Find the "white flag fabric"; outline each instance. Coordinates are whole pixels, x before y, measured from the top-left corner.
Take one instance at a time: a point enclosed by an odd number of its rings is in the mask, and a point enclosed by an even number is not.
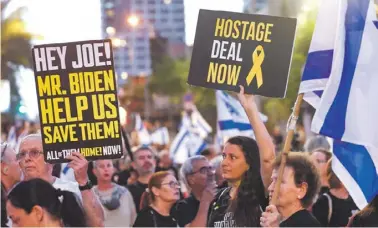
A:
[[[145,145],[147,146],[151,144],[151,136],[148,131],[144,125],[144,124],[141,118],[140,114],[136,114],[135,117],[135,129],[137,132],[139,140],[139,142],[141,145]]]
[[[255,138],[254,132],[246,114],[242,106],[238,100],[223,91],[216,91],[217,112],[218,120],[218,137],[223,142],[229,138],[240,135]],[[260,117],[265,123],[268,119],[268,117],[260,113]]]
[[[323,4],[337,3],[338,7],[334,7],[333,11],[323,15],[328,18],[335,17],[328,20],[330,24],[335,19],[337,22],[335,40],[332,50],[333,54],[332,61],[323,65],[328,67],[331,63],[331,69],[327,81],[325,89],[319,92],[321,98],[312,123],[312,131],[330,137],[334,140],[333,145],[333,158],[332,167],[335,173],[343,183],[360,209],[366,206],[375,196],[378,192],[378,177],[377,173],[378,163],[378,88],[378,24],[373,2],[369,0],[346,0],[332,1],[324,0]],[[305,66],[308,67],[311,58],[309,58]],[[317,25],[323,21],[318,18]],[[330,31],[323,31],[324,36]],[[319,69],[323,66],[318,65]],[[328,77],[325,73],[324,78]],[[306,69],[303,76],[305,77]],[[319,10],[327,10],[322,8]]]
[[[212,131],[211,127],[197,110],[195,110],[189,115],[186,113],[183,114],[182,123],[179,132],[172,142],[170,149],[170,157],[173,159],[174,163],[180,164],[184,163],[186,159],[192,156],[200,154],[207,146],[205,139]]]
[[[151,134],[151,140],[153,144],[164,145],[168,145],[169,143],[169,133],[167,128],[165,127],[161,127],[157,129]]]
[[[339,7],[340,0],[323,0],[320,5],[315,27],[308,54],[306,63],[302,77],[302,81],[299,89],[299,93],[304,93],[304,100],[306,101],[315,108],[317,108],[322,94],[327,84],[331,70],[336,34],[338,18],[337,14]]]

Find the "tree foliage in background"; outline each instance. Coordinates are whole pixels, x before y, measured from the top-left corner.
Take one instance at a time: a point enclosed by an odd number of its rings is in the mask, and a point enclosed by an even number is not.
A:
[[[8,16],[4,18],[4,12],[11,1],[2,1],[1,4],[1,78],[4,79],[9,80],[10,84],[11,96],[10,109],[11,117],[14,117],[17,113],[17,107],[21,101],[21,97],[19,92],[19,88],[17,84],[16,72],[20,66],[27,68],[31,68],[31,54],[30,56],[32,34],[26,31],[25,24],[22,18],[22,14],[25,9],[22,7],[15,10]]]
[[[270,98],[265,100],[264,105],[264,113],[268,115],[269,119],[268,126],[271,127],[277,123],[285,123],[290,115],[298,94],[299,85],[301,80],[302,72],[308,54],[309,46],[311,42],[313,30],[314,30],[317,12],[317,8],[315,7],[298,17],[298,25],[296,35],[292,60],[291,65],[288,85],[285,99],[278,99]]]
[[[175,60],[171,58],[166,56],[156,65],[155,71],[149,83],[149,87],[151,92],[156,94],[169,96],[172,103],[178,105],[178,106],[182,104],[182,99],[185,94],[189,92],[194,95],[194,101],[197,107],[201,113],[213,128],[215,128],[216,120],[215,115],[216,117],[216,107],[215,94],[214,90],[200,87],[191,86],[187,84],[187,80],[189,72],[190,64],[190,59],[177,59]]]
[[[263,111],[269,118],[268,127],[272,127],[275,123],[285,123],[290,115],[297,96],[302,73],[302,69],[306,60],[315,24],[317,8],[313,7],[299,17],[294,49],[289,78],[286,99],[262,98]],[[195,102],[200,111],[208,112],[208,114],[204,114],[205,118],[209,121],[213,121],[215,126],[216,107],[215,92],[211,89],[190,86],[186,84],[190,65],[190,60],[174,60],[168,57],[164,57],[157,66],[154,74],[150,82],[150,88],[153,93],[170,96],[173,103],[180,104],[183,95],[187,92],[192,92],[195,96]],[[285,17],[287,12],[288,3],[286,0],[282,6],[281,15]],[[205,117],[210,116],[210,118]]]
[[[166,95],[171,97],[171,101],[176,104],[180,104],[182,100],[183,95],[188,92],[192,92],[194,95],[196,104],[199,108],[211,106],[215,107],[215,98],[214,91],[209,89],[198,87],[194,87],[187,84],[187,78],[189,73],[190,61],[189,59],[179,59],[175,60],[169,57],[164,57],[161,63],[157,64],[155,72],[149,83],[149,87],[151,92],[162,95]]]

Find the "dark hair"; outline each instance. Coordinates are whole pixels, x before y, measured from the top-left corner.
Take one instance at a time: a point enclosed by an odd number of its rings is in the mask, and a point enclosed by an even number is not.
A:
[[[55,219],[62,219],[65,226],[76,227],[85,227],[86,225],[84,212],[79,203],[74,193],[67,191],[63,191],[56,189],[49,183],[41,179],[33,179],[26,181],[22,181],[13,188],[8,195],[8,199],[13,206],[25,210],[29,214],[32,210],[34,206],[39,206],[43,208]],[[63,197],[62,202],[58,199],[61,195]]]
[[[332,168],[332,159],[329,159],[327,163],[327,168],[326,172],[328,181],[329,183],[330,189],[337,189],[342,187],[342,183],[333,171]]]
[[[136,155],[136,154],[141,151],[145,151],[146,150],[151,152],[151,153],[154,157],[156,160],[156,155],[154,151],[151,147],[143,145],[135,149],[135,150],[133,153],[134,160]]]
[[[202,151],[201,152],[200,154],[204,156],[212,155],[211,154],[211,153],[210,149],[206,149]]]
[[[297,187],[306,182],[308,186],[305,196],[301,200],[301,204],[304,208],[308,208],[312,204],[314,199],[317,195],[320,189],[320,178],[316,167],[309,157],[308,155],[300,153],[292,152],[287,156],[286,167],[291,167],[294,172],[294,181]],[[274,166],[275,169],[278,169],[281,163],[282,155],[279,155],[275,161]]]
[[[238,188],[237,196],[230,205],[230,209],[234,212],[234,218],[237,226],[241,226],[254,227],[259,226],[260,221],[259,221],[261,213],[260,206],[263,203],[258,200],[265,198],[264,187],[261,176],[260,167],[260,160],[259,149],[255,140],[251,138],[243,136],[235,136],[237,137],[230,138],[227,142],[231,144],[239,146],[243,152],[246,162],[250,167],[244,174],[241,180],[241,182]]]
[[[316,149],[309,153],[311,154],[311,155],[316,152],[318,152],[324,154],[326,158],[326,161],[329,161],[332,157],[332,153],[327,150],[322,148],[317,148],[319,149]]]

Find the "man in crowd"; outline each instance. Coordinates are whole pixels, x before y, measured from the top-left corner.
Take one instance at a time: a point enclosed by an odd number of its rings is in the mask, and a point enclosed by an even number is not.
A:
[[[191,227],[205,227],[207,222],[208,209],[212,200],[213,200],[216,193],[216,185],[214,179],[215,171],[206,158],[201,155],[191,157],[185,161],[181,169],[181,176],[188,190],[192,190],[189,197],[180,201],[175,205],[174,212],[179,222],[180,227],[188,226]]]
[[[17,159],[23,173],[25,181],[35,178],[39,178],[49,182],[56,188],[59,189],[74,192],[82,201],[83,208],[86,214],[86,218],[88,226],[100,227],[104,225],[104,212],[100,203],[92,189],[92,185],[89,180],[87,174],[88,162],[82,154],[75,152],[66,158],[70,160],[69,167],[73,169],[77,183],[73,182],[64,181],[52,175],[52,169],[53,165],[49,164],[44,161],[42,139],[40,134],[32,134],[23,138],[20,143],[19,152],[17,155]]]
[[[94,187],[94,191],[98,196],[101,202],[104,207],[105,213],[105,223],[104,221],[106,227],[130,227],[133,225],[136,218],[136,211],[133,199],[131,194],[125,187],[112,183],[112,177],[115,171],[112,160],[98,160],[93,162],[93,170],[95,177],[96,175],[98,185]]]
[[[156,159],[154,153],[150,147],[142,146],[137,149],[134,153],[134,160],[132,163],[133,168],[138,172],[138,178],[136,183],[128,186],[128,188],[131,193],[133,197],[136,208],[137,214],[141,209],[141,196],[148,186],[148,183],[152,175],[155,171],[156,165]]]
[[[19,167],[18,163],[16,159],[16,153],[12,147],[5,143],[4,142],[1,146],[1,203],[1,227],[5,227],[10,226],[9,220],[7,216],[6,209],[6,196],[8,191],[17,183],[21,180],[21,171]]]

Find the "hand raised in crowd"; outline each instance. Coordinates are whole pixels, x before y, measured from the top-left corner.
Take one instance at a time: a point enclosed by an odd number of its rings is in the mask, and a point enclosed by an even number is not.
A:
[[[260,219],[260,225],[263,227],[279,227],[281,217],[275,205],[268,205],[270,206],[266,207],[266,211],[262,213],[262,215]]]
[[[244,93],[244,88],[241,84],[239,87],[240,87],[240,91],[237,95],[239,100],[241,104],[244,108],[249,107],[255,102],[254,95],[249,95]]]
[[[80,153],[76,152],[73,152],[69,157],[68,155],[67,159],[71,160],[68,165],[68,166],[74,170],[74,172],[75,178],[79,185],[81,186],[85,185],[88,181],[88,176],[87,172],[88,168],[88,162],[84,156]]]
[[[214,198],[216,194],[216,185],[214,184],[209,184],[204,190],[201,197],[201,201],[211,202]]]

